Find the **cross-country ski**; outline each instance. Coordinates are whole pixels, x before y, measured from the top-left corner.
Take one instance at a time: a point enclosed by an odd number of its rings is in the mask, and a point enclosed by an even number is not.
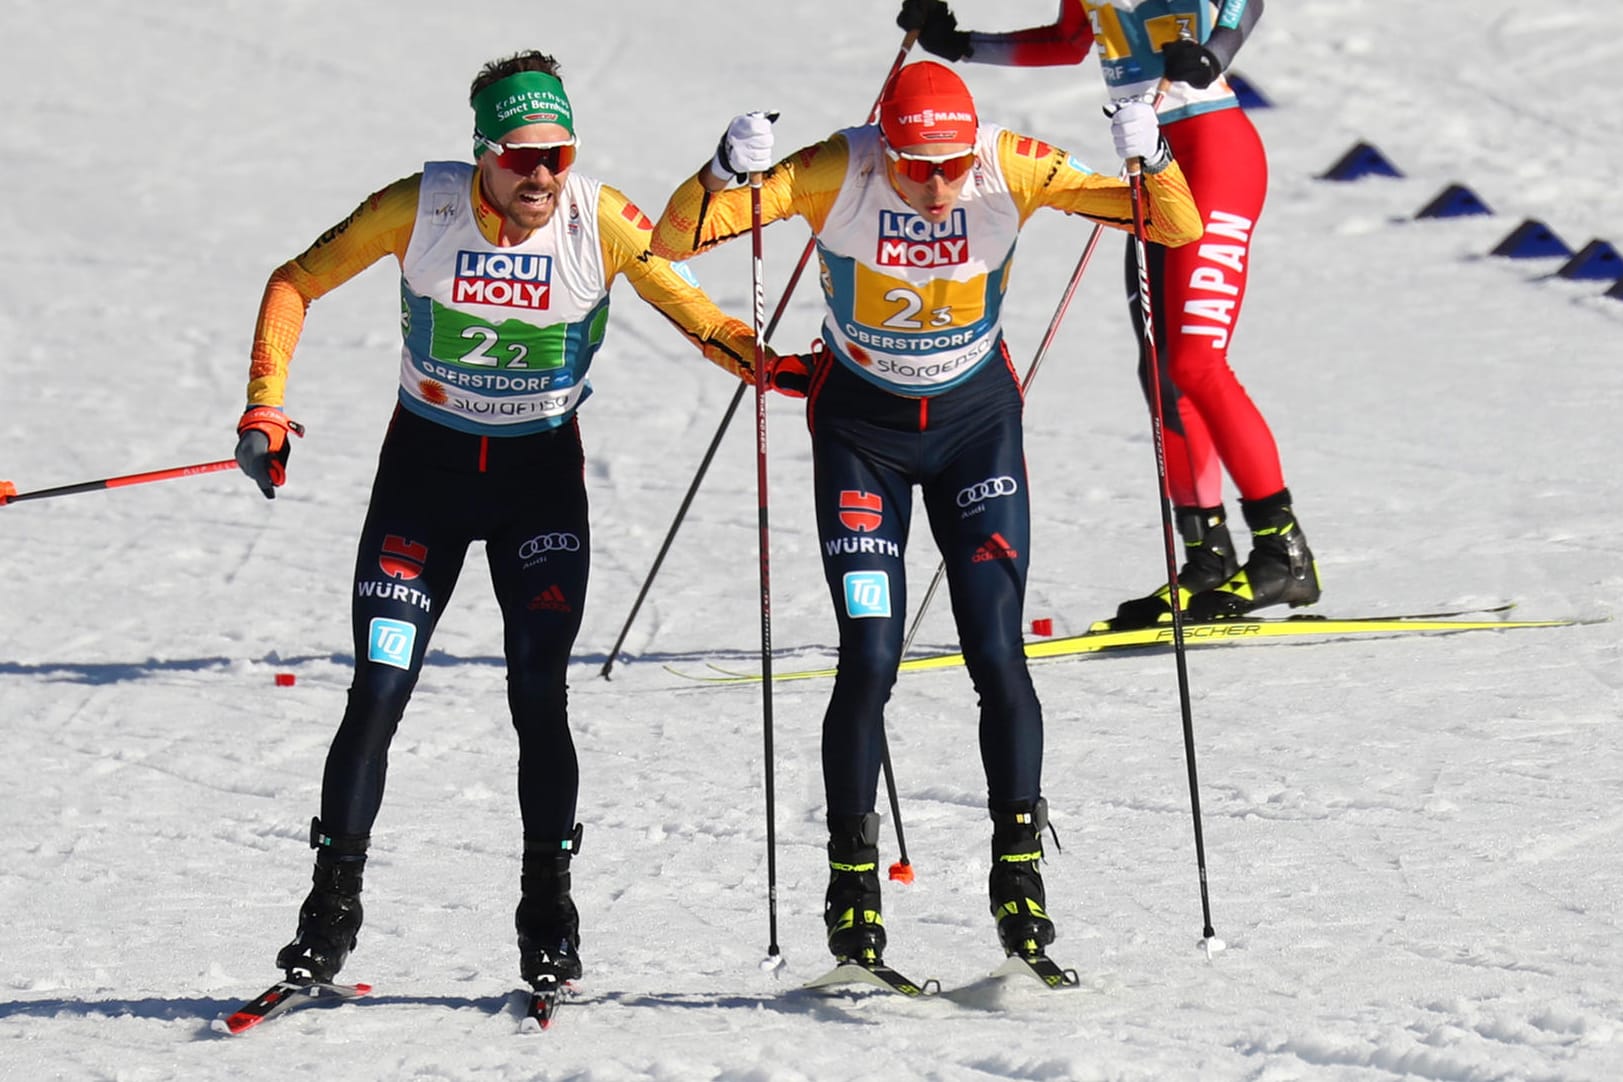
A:
[[[275,983],[258,996],[224,1018],[216,1019],[211,1026],[218,1032],[234,1035],[240,1034],[297,1007],[317,1005],[328,1006],[365,996],[371,992],[371,986],[366,984],[343,984],[293,979],[287,979]]]
[[[1277,640],[1304,641],[1395,637],[1579,626],[1593,621],[1565,618],[1541,620],[1492,618],[1492,608],[1481,618],[1470,618],[1468,611],[1410,616],[1380,616],[1341,618],[1326,616],[1254,617],[1184,625],[1185,642],[1191,647],[1230,646]],[[1030,660],[1045,660],[1116,651],[1167,650],[1173,646],[1174,633],[1170,623],[1152,627],[1123,630],[1098,629],[1067,637],[1027,640],[1025,654]],[[759,684],[760,676],[718,667],[704,674],[667,664],[666,670],[689,680],[713,684]],[[900,662],[900,672],[918,672],[960,667],[964,662],[962,653],[944,653],[915,656]],[[774,681],[825,679],[838,675],[835,668],[774,670]]]

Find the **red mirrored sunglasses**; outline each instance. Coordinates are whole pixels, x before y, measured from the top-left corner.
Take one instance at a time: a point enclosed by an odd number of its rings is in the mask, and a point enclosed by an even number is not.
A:
[[[938,172],[946,182],[953,182],[970,170],[975,162],[975,153],[973,149],[959,154],[943,156],[904,155],[887,146],[886,151],[898,175],[918,183],[928,182]]]
[[[495,155],[495,161],[502,168],[524,177],[534,172],[537,167],[545,167],[548,172],[555,174],[565,171],[574,163],[577,151],[576,141],[572,139],[565,143],[499,143],[477,135],[477,140]]]

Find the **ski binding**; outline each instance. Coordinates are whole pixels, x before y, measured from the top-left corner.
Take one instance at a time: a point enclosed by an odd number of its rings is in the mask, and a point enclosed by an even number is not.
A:
[[[573,991],[573,987],[570,983],[551,976],[538,977],[528,995],[521,1031],[527,1033],[536,1033],[549,1029],[558,1009]]]
[[[1038,952],[1033,954],[1012,954],[990,975],[995,978],[1004,978],[1024,975],[1039,981],[1046,987],[1055,990],[1075,987],[1081,983],[1076,969],[1062,968],[1044,953]]]
[[[815,989],[859,985],[867,985],[910,998],[937,994],[940,990],[939,980],[931,979],[918,983],[912,981],[893,968],[881,962],[866,964],[853,961],[845,961],[801,986],[805,989]]]
[[[227,1017],[214,1019],[210,1027],[216,1032],[237,1035],[293,1008],[308,1004],[327,1003],[334,1004],[364,996],[372,990],[368,984],[340,984],[288,978],[280,981]]]

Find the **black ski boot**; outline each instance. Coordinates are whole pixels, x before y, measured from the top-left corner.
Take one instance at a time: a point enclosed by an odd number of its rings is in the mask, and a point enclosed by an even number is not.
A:
[[[1038,865],[1043,855],[1041,834],[1048,822],[1046,800],[1040,798],[1033,804],[1016,805],[1011,811],[990,810],[994,826],[991,846],[992,864],[989,880],[991,911],[997,922],[999,939],[1006,953],[1029,958],[1042,954],[1045,947],[1055,940],[1055,927],[1045,910],[1045,891]]]
[[[578,950],[580,941],[578,910],[570,895],[571,882],[570,865],[572,858],[579,850],[583,829],[578,823],[568,838],[543,841],[526,839],[521,878],[521,900],[515,913],[522,978],[534,987],[547,978],[560,982],[579,978],[583,970]]]
[[[1258,501],[1242,501],[1242,510],[1253,539],[1252,551],[1244,566],[1223,584],[1195,595],[1189,600],[1188,615],[1194,621],[1236,618],[1263,607],[1284,603],[1294,608],[1318,602],[1322,592],[1316,564],[1292,510],[1289,489],[1284,490]]]
[[[1186,560],[1178,575],[1181,606],[1187,611],[1192,596],[1223,584],[1240,570],[1233,542],[1226,523],[1226,509],[1221,505],[1212,508],[1182,507],[1174,509],[1175,523],[1184,543]],[[1164,583],[1151,595],[1126,601],[1119,606],[1117,615],[1107,623],[1111,630],[1126,630],[1153,626],[1171,621],[1170,588]]]
[[[360,898],[369,835],[329,835],[323,831],[319,818],[312,820],[310,845],[316,850],[313,888],[301,906],[296,937],[277,954],[276,963],[291,979],[325,983],[333,980],[355,947],[364,915]]]
[[[881,963],[886,937],[882,916],[877,843],[880,819],[876,813],[858,816],[828,816],[830,839],[828,845],[830,880],[826,895],[825,914],[829,949],[839,963],[852,962],[871,967]]]

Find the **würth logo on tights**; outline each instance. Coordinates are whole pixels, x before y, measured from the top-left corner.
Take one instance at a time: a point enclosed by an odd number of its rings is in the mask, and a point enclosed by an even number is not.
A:
[[[882,525],[882,497],[878,494],[855,490],[842,490],[839,495],[839,520],[845,528],[859,532],[874,532]]]
[[[550,308],[550,282],[552,271],[552,257],[538,254],[471,251],[462,250],[457,253],[455,277],[452,286],[452,303],[471,303],[537,310]]]
[[[384,574],[393,579],[408,581],[418,578],[423,569],[428,549],[426,545],[416,543],[398,535],[386,535],[382,544],[379,560],[379,565]]]
[[[973,557],[973,562],[979,563],[1000,560],[1009,560],[1018,558],[1019,554],[999,533],[993,533],[976,551]]]
[[[564,593],[557,584],[553,584],[530,600],[527,607],[532,611],[539,611],[543,610],[569,613],[573,611]]]

